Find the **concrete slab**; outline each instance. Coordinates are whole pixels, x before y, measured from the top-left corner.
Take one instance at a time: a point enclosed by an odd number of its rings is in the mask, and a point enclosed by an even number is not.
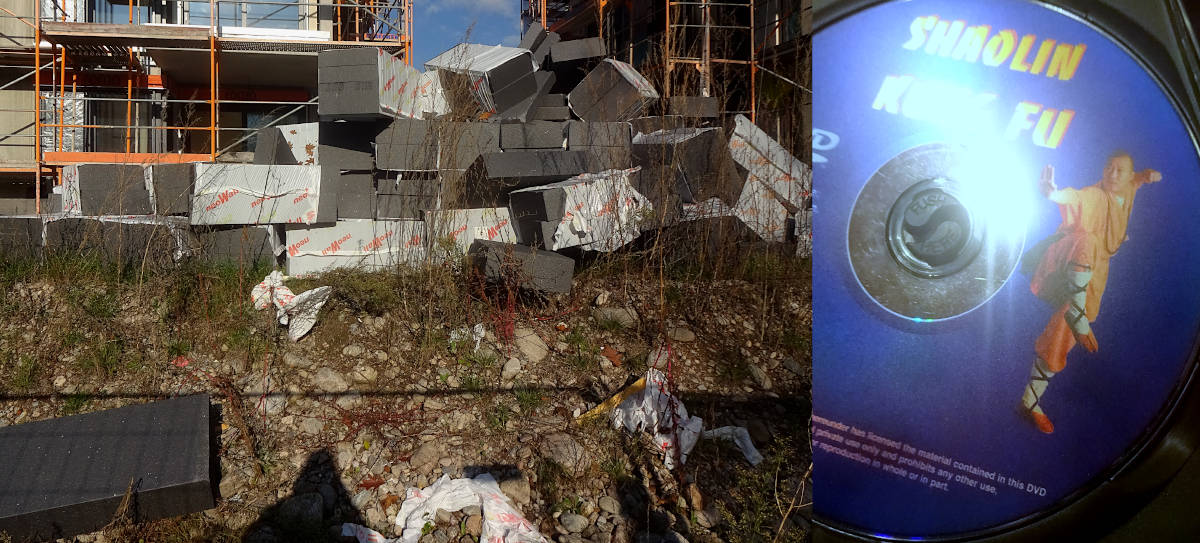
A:
[[[535,102],[535,107],[567,107],[566,94],[556,93],[553,94],[547,94],[539,97]]]
[[[524,289],[552,293],[566,293],[570,292],[575,260],[553,252],[534,249],[520,245],[483,240],[476,240],[471,246],[470,253],[475,269],[491,282],[498,283],[512,282]]]
[[[595,147],[621,147],[628,148],[631,142],[632,132],[630,122],[593,122],[574,120],[567,122],[567,137],[568,149]]]
[[[176,252],[183,249],[176,234],[186,230],[186,222],[177,218],[178,225],[171,226],[165,223],[155,223],[153,216],[146,216],[134,223],[122,218],[71,217],[52,220],[45,223],[44,251],[51,254],[68,254],[92,256],[107,262],[127,266],[140,267],[144,264],[150,269],[157,270],[168,269],[173,266]]]
[[[135,522],[139,522],[205,510],[215,506],[212,476],[210,403],[208,395],[198,395],[0,428],[0,517],[0,530],[18,541],[60,538],[93,531],[109,523],[132,481],[136,495]]]

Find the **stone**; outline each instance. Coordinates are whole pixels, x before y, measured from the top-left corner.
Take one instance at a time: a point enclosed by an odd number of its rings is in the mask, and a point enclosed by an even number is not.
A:
[[[503,366],[501,376],[503,380],[508,381],[513,379],[520,373],[522,366],[520,359],[514,357],[508,359]]]
[[[368,503],[371,497],[371,490],[360,490],[351,500],[352,505],[357,509],[362,510]]]
[[[532,329],[521,327],[517,327],[514,333],[514,343],[526,358],[533,362],[539,362],[546,358],[549,352],[549,349],[539,336]]]
[[[318,390],[328,393],[338,393],[343,392],[349,389],[349,385],[342,376],[327,367],[323,367],[317,373],[313,380],[313,384]]]
[[[351,378],[356,382],[361,383],[373,383],[377,381],[378,377],[378,372],[374,367],[366,366],[359,366],[354,368],[351,374]]]
[[[598,307],[602,307],[606,305],[609,299],[610,295],[607,291],[601,291],[596,297],[594,301],[594,305]]]
[[[67,380],[65,376],[60,375],[55,377],[53,381],[53,385],[55,389],[61,389],[65,385]]]
[[[318,492],[309,492],[290,497],[281,503],[278,510],[278,519],[283,526],[315,526],[321,523],[324,513],[324,500]]]
[[[468,516],[477,516],[482,515],[482,507],[475,505],[470,505],[465,507],[461,510],[463,515]]]
[[[797,362],[794,358],[790,357],[785,357],[782,362],[783,367],[794,374],[798,375],[803,376],[803,369],[799,362]]]
[[[368,525],[377,529],[381,529],[389,523],[386,515],[382,509],[377,506],[367,510],[366,514]]]
[[[684,327],[680,327],[671,327],[668,331],[668,336],[672,341],[687,342],[691,342],[696,339],[696,335],[689,329]]]
[[[611,515],[619,515],[621,510],[620,502],[614,498],[606,495],[599,498],[598,505],[601,510]]]
[[[761,367],[751,364],[749,367],[749,371],[753,380],[760,387],[765,390],[770,390],[772,387],[772,383],[771,379]]]
[[[584,466],[586,458],[586,451],[573,437],[565,433],[556,433],[545,437],[541,445],[542,454],[565,468],[572,471]]]
[[[275,415],[280,413],[287,407],[287,399],[285,395],[281,394],[269,394],[258,410],[260,413],[264,413],[268,415]]]
[[[282,361],[285,366],[296,368],[307,368],[312,366],[313,362],[309,358],[294,352],[286,352],[282,357]]]
[[[614,321],[624,328],[628,328],[636,326],[638,322],[638,315],[633,309],[616,307],[598,307],[593,310],[593,316],[597,322],[608,321]]]
[[[219,492],[221,497],[225,499],[231,498],[246,488],[247,481],[240,472],[226,473],[222,478],[219,485]]]
[[[559,523],[571,533],[578,533],[583,531],[590,524],[587,518],[574,513],[565,513],[559,517]]]
[[[531,504],[531,488],[528,480],[523,474],[516,477],[502,480],[499,484],[501,492],[516,504],[524,506]]]
[[[664,346],[659,346],[651,351],[647,356],[647,366],[650,368],[662,370],[666,370],[668,364],[670,351]]]
[[[352,357],[357,357],[361,356],[364,352],[364,348],[362,346],[355,344],[351,344],[343,348],[342,353],[347,356]]]
[[[424,468],[431,465],[441,457],[441,448],[436,441],[430,441],[421,445],[412,455],[409,461],[411,466],[415,468]]]
[[[312,417],[305,417],[300,424],[300,429],[303,433],[315,435],[320,433],[324,427],[324,423],[322,420]]]
[[[453,520],[452,515],[450,512],[443,509],[437,509],[435,512],[435,524],[450,524]]]

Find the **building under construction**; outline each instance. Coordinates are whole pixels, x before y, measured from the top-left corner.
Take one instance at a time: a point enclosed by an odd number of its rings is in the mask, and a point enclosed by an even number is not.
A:
[[[540,24],[567,40],[600,35],[608,52],[615,58],[631,63],[662,90],[664,96],[717,96],[723,118],[742,113],[804,161],[810,162],[811,121],[805,113],[811,108],[811,0],[523,0],[523,25]]]
[[[257,129],[272,124],[317,120],[317,52],[322,50],[368,46],[381,48],[412,64],[412,0],[232,0],[129,2],[102,0],[0,0],[0,147],[0,214],[33,214],[52,185],[59,182],[63,166],[80,163],[248,162]]]

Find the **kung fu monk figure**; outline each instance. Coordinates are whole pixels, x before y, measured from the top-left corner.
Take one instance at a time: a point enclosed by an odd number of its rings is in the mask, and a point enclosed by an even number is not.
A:
[[[1161,180],[1160,172],[1147,169],[1135,174],[1132,156],[1119,150],[1109,156],[1100,182],[1081,189],[1058,189],[1054,182],[1054,169],[1049,164],[1043,170],[1039,185],[1041,193],[1059,206],[1062,221],[1056,233],[1032,248],[1025,257],[1023,271],[1031,276],[1031,291],[1056,310],[1035,343],[1036,358],[1021,401],[1025,412],[1041,432],[1051,434],[1054,427],[1040,405],[1051,377],[1064,369],[1068,352],[1079,342],[1090,352],[1098,351],[1098,343],[1088,323],[1096,320],[1108,278],[1109,261],[1126,238],[1126,231],[1137,190],[1143,185]]]

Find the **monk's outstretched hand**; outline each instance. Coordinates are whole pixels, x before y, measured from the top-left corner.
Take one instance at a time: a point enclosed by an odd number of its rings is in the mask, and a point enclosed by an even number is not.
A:
[[[1054,169],[1052,165],[1047,165],[1043,168],[1039,182],[1039,190],[1044,197],[1049,197],[1049,195],[1058,189],[1054,181]]]
[[[1138,173],[1138,177],[1140,178],[1143,183],[1153,183],[1161,181],[1162,177],[1161,173],[1155,170],[1151,169],[1145,169]]]

